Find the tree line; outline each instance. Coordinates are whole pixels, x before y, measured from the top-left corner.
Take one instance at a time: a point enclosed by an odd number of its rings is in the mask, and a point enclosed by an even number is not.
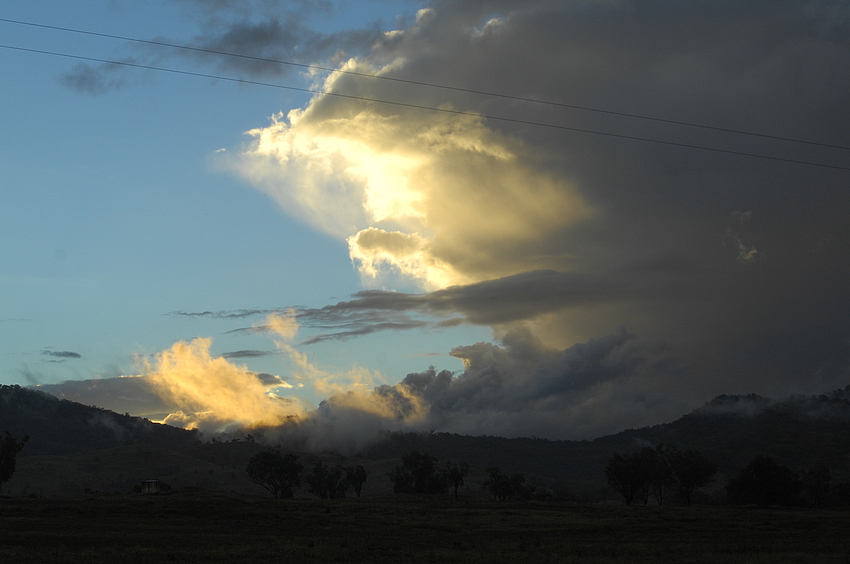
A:
[[[246,473],[251,481],[263,487],[276,498],[293,498],[295,489],[301,486],[301,476],[304,469],[302,464],[298,463],[298,456],[291,454],[283,455],[276,451],[269,450],[259,452],[250,459],[246,467]],[[326,466],[319,460],[303,478],[310,493],[321,499],[344,499],[349,489],[353,490],[356,496],[360,497],[363,485],[368,477],[364,467],[360,465],[344,467],[339,464],[335,466]]]
[[[263,487],[275,498],[293,498],[296,489],[305,483],[309,492],[321,499],[343,499],[349,489],[353,489],[357,497],[360,497],[361,489],[367,478],[367,474],[363,466],[344,467],[340,465],[327,467],[319,460],[309,472],[302,476],[304,469],[294,454],[283,455],[279,452],[270,450],[257,453],[248,461],[245,474],[255,483]],[[400,462],[388,474],[395,494],[418,494],[427,495],[451,493],[456,499],[470,468],[466,462],[459,463],[449,460],[442,463],[434,456],[416,451],[410,451],[402,457]],[[488,480],[485,484],[496,500],[519,499],[529,499],[536,489],[525,482],[525,477],[522,473],[504,474],[496,467],[487,468]]]
[[[654,448],[646,447],[635,453],[623,455],[615,453],[605,469],[605,476],[609,484],[624,497],[625,503],[629,506],[636,498],[646,505],[651,495],[660,506],[673,491],[677,492],[686,504],[690,505],[694,491],[708,484],[717,471],[717,465],[698,452],[691,450],[681,451],[674,447],[659,444]]]
[[[614,453],[605,469],[605,476],[610,486],[622,496],[627,506],[637,500],[646,505],[652,496],[660,506],[674,492],[685,504],[690,505],[695,491],[709,484],[717,473],[717,466],[700,452],[689,450],[681,451],[673,447],[660,444],[653,448],[647,447],[629,454]],[[820,506],[828,503],[845,505],[850,503],[850,483],[833,484],[829,468],[822,464],[801,472],[795,472],[768,456],[760,455],[754,458],[732,479],[722,489],[728,502],[735,504],[755,504],[765,508],[771,505],[804,506]]]
[[[464,479],[470,469],[467,463],[456,463],[450,460],[441,465],[436,457],[416,451],[410,451],[402,457],[401,462],[388,474],[393,484],[395,494],[436,494],[452,492],[457,500],[459,487],[464,486]],[[491,467],[487,470],[488,480],[484,483],[496,500],[519,499],[529,499],[535,491],[534,486],[527,484],[523,473],[504,474],[496,467]]]

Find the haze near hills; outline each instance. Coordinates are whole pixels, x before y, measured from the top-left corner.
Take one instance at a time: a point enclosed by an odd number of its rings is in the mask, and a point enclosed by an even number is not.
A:
[[[720,467],[714,488],[721,487],[754,457],[762,453],[795,470],[804,470],[824,463],[837,481],[846,481],[850,475],[850,386],[820,396],[793,396],[776,401],[758,396],[720,396],[674,422],[622,432],[590,441],[557,441],[533,438],[475,437],[444,433],[385,433],[354,457],[370,472],[363,495],[393,491],[386,474],[404,453],[415,450],[446,460],[469,463],[473,467],[463,493],[486,496],[484,468],[497,466],[504,472],[521,472],[537,486],[567,492],[581,499],[616,499],[616,494],[605,483],[604,468],[614,452],[624,453],[661,443],[702,452]],[[251,455],[270,446],[263,443],[263,428],[215,439],[147,420],[55,398],[49,394],[15,386],[1,386],[0,391],[0,431],[7,430],[19,438],[27,434],[31,438],[18,458],[17,470],[11,481],[3,486],[3,495],[67,496],[90,491],[126,493],[143,479],[157,478],[174,487],[197,487],[261,495],[265,492],[245,477],[244,468]],[[354,462],[335,453],[305,453],[297,444],[269,445],[297,452],[306,469],[319,459],[329,464]]]

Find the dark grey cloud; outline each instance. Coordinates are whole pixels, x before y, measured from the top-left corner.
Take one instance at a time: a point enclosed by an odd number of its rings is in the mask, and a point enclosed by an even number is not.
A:
[[[345,302],[338,306],[330,306],[319,309],[300,306],[272,309],[248,309],[195,312],[176,311],[169,314],[173,316],[191,318],[205,317],[226,320],[235,320],[253,317],[265,317],[271,315],[294,315],[302,327],[320,332],[303,340],[302,345],[332,340],[343,340],[382,331],[430,328],[439,328],[451,325],[451,322],[428,319],[418,319],[404,311],[376,311],[368,306],[352,305]],[[226,331],[225,334],[244,333],[266,333],[272,331],[271,327],[265,324],[255,324],[249,327],[240,327]],[[257,356],[275,353],[260,351],[237,351],[223,356],[241,353]],[[417,308],[410,307],[411,312]]]
[[[184,17],[198,26],[198,32],[191,37],[136,37],[139,41],[124,47],[124,52],[116,53],[112,58],[137,65],[172,68],[182,62],[192,62],[192,72],[208,72],[234,78],[278,78],[306,71],[305,64],[333,67],[344,54],[353,55],[365,53],[385,29],[377,22],[367,29],[355,29],[329,33],[317,32],[310,18],[330,15],[335,12],[335,2],[280,2],[246,1],[191,1],[182,2]],[[144,71],[110,63],[95,64],[81,63],[61,77],[61,82],[67,86],[95,96],[125,86],[132,77]]]
[[[596,214],[589,221],[569,225],[532,244],[479,246],[474,258],[482,264],[512,265],[519,274],[422,295],[363,292],[324,311],[328,315],[346,312],[412,312],[497,326],[537,319],[543,331],[582,343],[622,325],[638,337],[666,342],[690,369],[685,385],[701,389],[707,398],[722,392],[813,393],[838,386],[850,379],[850,303],[844,282],[850,278],[850,198],[846,171],[485,119],[487,126],[524,141],[534,154],[523,156],[536,166],[573,181]],[[367,58],[376,66],[404,59],[386,75],[546,101],[847,147],[850,136],[850,110],[844,93],[850,91],[850,9],[841,0],[721,2],[654,0],[647,2],[432,2],[433,12],[400,34],[383,37]],[[334,85],[335,90],[432,106],[447,104],[466,111],[737,152],[849,167],[849,150],[467,93],[343,76]],[[337,116],[352,103],[327,98],[315,115]],[[459,261],[456,265],[476,275],[488,270]],[[373,109],[388,117],[399,111],[374,105]],[[450,248],[440,258],[453,259]]]
[[[445,319],[430,326],[461,324],[496,325],[530,320],[542,315],[584,306],[654,298],[661,294],[668,299],[690,301],[702,299],[707,290],[702,282],[704,274],[697,266],[663,256],[655,256],[625,264],[616,271],[598,275],[559,272],[548,270],[534,271],[463,286],[455,286],[425,294],[415,294],[377,290],[360,291],[352,299],[318,309],[297,309],[297,319],[307,326],[344,330],[327,334],[325,338],[346,337],[388,329],[404,329],[424,327],[427,322],[392,323],[387,320],[401,315],[416,314]],[[346,324],[358,326],[356,330],[345,330]]]
[[[301,428],[287,432],[304,434],[312,448],[345,448],[348,442],[359,445],[374,439],[377,430],[390,428],[414,430],[437,429],[448,432],[510,436],[536,436],[554,439],[586,439],[615,432],[629,425],[649,425],[661,418],[673,419],[688,409],[689,400],[667,393],[684,372],[663,345],[642,340],[622,329],[560,351],[548,350],[528,332],[516,331],[504,337],[501,345],[482,343],[456,348],[452,354],[464,359],[467,368],[458,374],[432,367],[422,372],[408,374],[399,384],[379,386],[366,398],[353,402],[347,395],[331,396],[301,423]],[[344,421],[344,429],[337,428]]]
[[[275,313],[284,313],[284,310],[278,309],[240,309],[238,310],[229,310],[194,312],[178,311],[171,312],[167,315],[178,317],[186,317],[190,318],[197,317],[207,317],[217,319],[236,319],[259,316],[263,316]]]
[[[49,349],[45,349],[41,351],[42,355],[55,358],[64,359],[78,359],[82,356],[78,353],[70,351],[57,351]]]
[[[325,341],[342,340],[365,335],[381,331],[396,331],[416,329],[420,329],[434,326],[434,324],[426,321],[412,320],[402,322],[384,322],[365,324],[361,324],[356,329],[342,330],[337,326],[333,332],[329,333],[324,332],[307,338],[302,341],[303,344],[312,344]]]
[[[279,376],[266,373],[257,373],[256,376],[264,385],[268,387],[285,386],[286,384],[285,380]]]
[[[60,76],[60,82],[64,85],[75,90],[92,95],[99,95],[113,90],[117,90],[128,84],[130,69],[127,65],[103,63],[101,64],[79,63],[71,70]],[[125,58],[122,62],[133,63],[133,61]]]
[[[353,53],[365,51],[382,32],[377,28],[339,33],[324,34],[314,31],[298,15],[289,15],[283,18],[271,16],[260,21],[240,21],[229,24],[221,30],[194,38],[186,46],[197,50],[179,52],[182,57],[189,57],[211,65],[220,71],[254,77],[280,77],[307,70],[302,66],[338,58],[340,52]],[[227,53],[238,56],[224,56],[219,53]]]
[[[271,355],[280,354],[276,351],[267,351],[251,349],[240,350],[222,353],[220,356],[227,359],[242,358],[258,358]]]
[[[79,359],[83,357],[78,353],[71,351],[58,351],[50,348],[46,348],[41,351],[42,357],[46,357],[44,361],[52,363],[63,363],[69,360]]]

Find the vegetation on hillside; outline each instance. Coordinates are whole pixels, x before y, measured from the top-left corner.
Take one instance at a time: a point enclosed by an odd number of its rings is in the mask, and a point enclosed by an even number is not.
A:
[[[447,433],[387,433],[352,460],[363,468],[372,478],[366,486],[366,495],[393,491],[395,484],[390,475],[406,454],[416,451],[435,459],[434,472],[443,475],[439,490],[457,494],[461,486],[465,495],[501,497],[491,487],[505,481],[486,472],[496,468],[499,477],[522,474],[524,491],[516,488],[507,498],[614,500],[619,494],[609,486],[604,472],[614,452],[626,457],[649,445],[665,444],[670,451],[699,453],[717,465],[718,472],[708,494],[700,493],[696,484],[690,491],[699,493],[700,503],[726,501],[725,485],[760,454],[792,470],[802,485],[794,503],[818,506],[850,502],[850,458],[834,455],[850,451],[850,387],[828,394],[775,401],[757,396],[722,396],[672,423],[627,431],[590,441],[556,441],[534,438],[471,437]],[[248,479],[244,471],[249,458],[270,447],[298,456],[307,469],[324,468],[330,474],[347,460],[338,453],[299,453],[286,444],[261,444],[254,437],[270,437],[261,430],[203,443],[196,433],[55,398],[44,393],[16,386],[0,386],[0,429],[8,429],[16,436],[31,436],[26,449],[19,455],[16,475],[4,489],[7,495],[73,495],[85,490],[128,492],[139,480],[160,478],[178,488],[191,486],[261,494],[263,490]],[[673,481],[662,471],[650,486],[635,494],[641,500],[651,497],[664,504],[676,497],[687,504],[689,493],[680,473]],[[308,482],[293,495],[310,496]],[[399,476],[402,491],[408,482],[403,471]],[[445,466],[439,460],[465,463]]]

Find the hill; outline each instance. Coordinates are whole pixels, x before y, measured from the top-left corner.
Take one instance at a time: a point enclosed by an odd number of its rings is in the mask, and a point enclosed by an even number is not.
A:
[[[625,453],[661,443],[675,446],[682,450],[697,450],[718,464],[720,472],[717,482],[722,485],[757,455],[764,454],[795,470],[802,470],[826,463],[836,478],[846,480],[850,473],[850,385],[846,388],[818,396],[796,396],[775,400],[754,395],[738,396],[723,395],[673,422],[639,429],[631,429],[590,441],[555,441],[531,438],[471,437],[445,433],[392,433],[362,454],[367,457],[394,457],[411,450],[427,452],[441,459],[463,460],[482,468],[497,466],[504,472],[523,472],[545,482],[564,485],[574,491],[585,492],[593,496],[610,495],[604,476],[604,468],[614,452]]]
[[[59,399],[45,392],[15,386],[0,386],[0,431],[7,430],[19,438],[28,434],[30,439],[26,447],[26,455],[64,455],[124,445],[141,444],[178,450],[198,442],[199,438],[196,432],[155,423],[145,419]]]
[[[363,493],[384,493],[392,488],[386,475],[402,455],[414,449],[440,458],[468,462],[473,468],[465,488],[466,495],[484,495],[485,468],[496,466],[507,473],[522,472],[536,485],[567,489],[583,498],[598,499],[615,497],[603,478],[605,465],[615,451],[622,453],[661,443],[700,451],[720,466],[716,486],[721,486],[757,454],[765,454],[798,471],[822,463],[828,465],[837,481],[846,481],[850,472],[850,387],[818,396],[797,396],[776,400],[755,396],[721,396],[673,422],[640,429],[632,429],[590,441],[557,441],[535,438],[507,438],[488,436],[465,436],[447,433],[387,433],[349,461],[335,453],[298,453],[306,469],[320,459],[328,464],[364,464],[371,475]],[[197,433],[55,398],[47,394],[17,386],[1,386],[0,391],[0,431],[7,429],[20,438],[29,434],[30,440],[19,457],[18,472],[4,489],[4,494],[53,496],[75,494],[85,490],[126,492],[142,479],[158,478],[175,487],[188,486],[261,495],[265,492],[244,477],[246,460],[265,447],[245,435],[203,443]]]

